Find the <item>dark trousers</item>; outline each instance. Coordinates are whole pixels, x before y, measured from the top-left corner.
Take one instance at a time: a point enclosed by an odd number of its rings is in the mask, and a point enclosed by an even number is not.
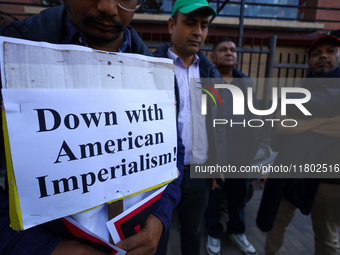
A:
[[[182,193],[181,200],[178,206],[178,212],[180,225],[181,243],[181,247],[182,255],[199,255],[200,253],[201,230],[201,226],[205,210],[208,204],[209,193],[211,186],[211,180],[207,179],[191,179],[189,169],[185,169],[184,173],[184,177],[181,184],[181,191]]]
[[[180,226],[181,251],[183,255],[200,255],[201,228],[202,220],[208,203],[209,193],[211,186],[211,179],[190,179],[190,170],[185,168],[182,182],[181,183],[181,200],[178,206],[178,214]],[[161,238],[158,247],[156,255],[162,255],[166,254],[168,237],[170,233],[164,233]]]
[[[227,203],[229,219],[227,223],[227,234],[241,234],[245,232],[245,222],[244,211],[247,199],[250,179],[226,179],[224,185],[223,191],[220,189],[210,190],[209,201],[207,209],[205,213],[206,224],[205,226],[209,235],[216,238],[221,238],[223,227],[221,223],[220,224],[221,213],[219,200],[222,192],[224,192],[224,195],[227,199]]]

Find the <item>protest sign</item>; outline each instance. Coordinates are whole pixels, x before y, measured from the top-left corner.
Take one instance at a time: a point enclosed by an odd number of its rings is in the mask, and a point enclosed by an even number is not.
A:
[[[120,199],[158,186],[177,178],[176,159],[177,144],[175,118],[173,81],[174,77],[174,67],[168,60],[151,58],[129,54],[120,54],[94,51],[84,47],[37,43],[1,37],[1,73],[3,87],[2,91],[5,111],[4,121],[7,167],[9,171],[11,224],[14,229],[26,229],[42,223],[90,209],[104,203]]]

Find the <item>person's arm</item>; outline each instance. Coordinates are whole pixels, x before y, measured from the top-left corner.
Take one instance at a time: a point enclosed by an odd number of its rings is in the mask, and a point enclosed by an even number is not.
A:
[[[328,119],[327,123],[326,123],[311,130],[313,132],[329,136],[336,137],[340,137],[340,115],[329,119]]]
[[[308,119],[316,117],[329,118],[335,117],[340,114],[340,88],[327,88],[321,87],[319,90],[311,91],[311,99],[307,102],[302,105],[313,115],[311,116],[305,116],[295,105],[291,104],[287,104],[287,115],[294,118],[304,118]],[[289,93],[286,98],[292,99],[296,99],[305,97],[300,93]],[[338,81],[330,78],[329,83],[336,82]]]
[[[327,118],[317,117],[309,119],[301,119],[295,118],[295,119],[298,123],[296,127],[283,127],[282,125],[278,124],[276,125],[276,129],[278,133],[283,134],[297,134],[309,131],[317,133],[331,136],[338,137],[340,136],[340,127],[339,129],[340,121],[340,115],[339,115],[332,118]],[[286,119],[290,119],[290,117],[288,116],[282,117],[280,111],[276,114],[276,118],[281,120]]]
[[[105,253],[90,246],[79,242],[75,240],[62,239],[52,252],[51,255],[105,255],[108,253]]]
[[[309,131],[311,131],[327,123],[327,119],[325,118],[320,118],[304,119],[300,119],[294,118],[297,122],[297,126],[293,127],[285,127],[280,124],[276,124],[276,129],[279,134],[288,134],[292,135],[293,134],[297,134]],[[281,121],[286,118],[279,118],[281,123]],[[288,115],[287,119],[291,119]]]
[[[180,184],[183,177],[184,161],[184,147],[178,128],[177,131],[177,168],[179,172],[179,177],[170,183],[169,183],[149,217],[148,217],[144,227],[141,231],[117,244],[117,247],[121,248],[127,252],[127,255],[132,255],[147,254],[151,255],[156,253],[159,240],[161,236],[168,228],[170,224],[172,213],[174,209],[180,201],[181,194],[180,189]]]

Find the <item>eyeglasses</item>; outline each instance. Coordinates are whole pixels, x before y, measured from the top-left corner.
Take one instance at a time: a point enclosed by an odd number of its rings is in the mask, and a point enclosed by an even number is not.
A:
[[[145,0],[118,0],[118,5],[123,9],[127,11],[135,11],[139,9],[142,5],[144,1]]]

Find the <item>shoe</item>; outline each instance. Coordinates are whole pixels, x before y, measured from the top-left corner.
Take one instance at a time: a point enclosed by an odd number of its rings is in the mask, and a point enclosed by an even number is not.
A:
[[[219,255],[220,253],[220,248],[221,250],[220,243],[221,243],[220,240],[222,239],[211,237],[213,236],[208,235],[207,238],[206,249],[208,254],[211,255]]]
[[[249,243],[245,234],[230,234],[232,235],[228,235],[228,236],[231,240],[232,241],[238,246],[240,250],[246,254],[252,255],[256,255],[258,254],[256,250],[253,246],[253,245]]]

